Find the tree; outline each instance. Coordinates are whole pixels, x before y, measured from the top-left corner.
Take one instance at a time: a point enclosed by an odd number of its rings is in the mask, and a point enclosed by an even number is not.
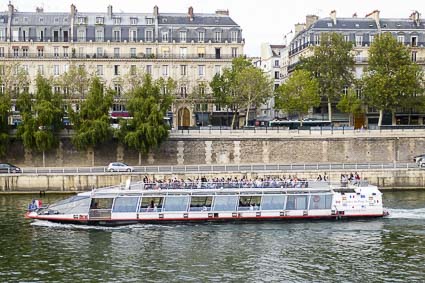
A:
[[[67,93],[64,93],[66,98],[84,98],[86,94],[90,84],[90,78],[85,68],[77,66],[72,64],[67,72],[63,73],[56,81],[63,91],[67,88]]]
[[[30,81],[29,79],[28,72],[22,68],[19,63],[15,62],[11,63],[12,62],[7,62],[0,66],[3,70],[3,74],[1,76],[1,80],[4,87],[6,93],[12,98],[17,98],[20,92],[28,90],[28,86]]]
[[[22,93],[18,101],[18,105],[20,108],[23,119],[23,123],[18,128],[18,136],[22,138],[25,147],[29,149],[34,149],[43,153],[43,166],[45,166],[45,152],[57,146],[59,139],[58,135],[63,126],[62,120],[63,116],[63,107],[61,95],[52,93],[52,88],[47,79],[38,74],[36,80],[36,91],[35,100],[33,103],[31,96],[26,92]]]
[[[278,88],[276,92],[275,103],[277,108],[289,113],[298,113],[301,127],[303,124],[303,118],[308,112],[311,107],[317,107],[320,103],[320,97],[318,93],[318,81],[310,76],[309,72],[302,70],[296,70],[288,80]]]
[[[208,100],[210,96],[207,91],[207,84],[204,82],[200,82],[200,83],[194,86],[192,90],[187,97],[193,104],[194,102],[197,106],[199,103],[200,107],[199,111],[201,111],[202,116],[201,120],[201,124],[203,127],[204,123],[204,117],[203,113],[208,111]],[[198,111],[198,109],[195,110]]]
[[[355,114],[359,114],[364,113],[363,100],[360,98],[358,96],[353,88],[349,88],[346,94],[342,94],[341,97],[340,101],[338,102],[337,107],[340,111],[347,113],[349,113],[349,124],[352,126],[354,118],[353,120]]]
[[[175,82],[171,80],[163,80],[153,81],[150,75],[146,74],[143,80],[143,84],[137,87],[129,93],[127,104],[127,108],[132,119],[128,121],[122,121],[119,133],[119,138],[125,145],[138,151],[139,153],[139,165],[141,165],[141,157],[143,153],[148,153],[151,149],[156,148],[169,136],[169,126],[164,120],[168,110],[173,102]]]
[[[383,112],[386,110],[393,112],[393,124],[395,124],[394,113],[396,108],[407,104],[411,104],[413,98],[418,94],[423,94],[423,76],[420,67],[415,63],[411,61],[409,51],[405,46],[398,42],[391,33],[385,33],[377,36],[369,50],[369,66],[363,78],[364,84],[364,94],[367,100],[368,106],[376,107],[379,111],[379,117],[378,126],[382,125]],[[423,96],[420,96],[421,100],[423,100]]]
[[[11,104],[11,100],[9,94],[5,92],[3,94],[0,89],[0,157],[4,156],[6,154],[9,143],[9,126],[8,121]],[[2,84],[1,77],[0,79],[0,85]]]
[[[338,100],[342,92],[343,88],[351,85],[353,80],[353,75],[354,61],[352,51],[352,42],[346,42],[341,34],[333,33],[321,33],[320,44],[321,45],[313,47],[313,55],[306,58],[302,58],[299,68],[307,70],[315,76],[319,85],[319,95],[327,99],[328,107],[329,120],[332,121],[332,103]]]
[[[113,134],[109,121],[109,111],[112,106],[113,100],[113,92],[109,90],[105,92],[103,86],[98,77],[92,79],[90,88],[87,97],[81,104],[79,113],[70,109],[70,114],[71,120],[74,124],[75,134],[72,140],[74,145],[81,150],[90,149],[99,144],[111,139]],[[92,159],[92,165],[94,165],[94,156]]]
[[[245,124],[246,126],[248,122],[249,110],[253,107],[257,107],[272,95],[272,81],[260,70],[256,68],[247,60],[242,57],[233,59],[231,68],[225,68],[222,75],[216,74],[210,84],[216,102],[233,109],[234,113],[232,121],[232,129],[234,126],[236,115],[240,110],[245,109],[247,110]]]

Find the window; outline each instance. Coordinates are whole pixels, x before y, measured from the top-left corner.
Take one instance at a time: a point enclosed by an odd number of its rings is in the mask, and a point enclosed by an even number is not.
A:
[[[97,65],[96,71],[96,75],[99,76],[103,76],[103,65]]]
[[[96,31],[96,36],[95,40],[98,42],[103,42],[104,40],[104,31],[100,29],[99,29],[97,30]]]
[[[187,87],[186,85],[182,85],[180,88],[180,94],[181,98],[186,98],[187,96]]]
[[[221,75],[221,66],[219,65],[215,65],[214,69],[215,73],[216,74]]]
[[[399,35],[398,34],[397,39],[398,42],[403,44],[404,42],[404,36],[403,35]]]
[[[115,76],[120,75],[119,66],[120,65],[114,65],[114,74]]]
[[[371,45],[374,41],[374,35],[370,35],[369,38],[370,43]]]
[[[39,18],[39,23],[44,23],[44,18],[42,17]]]
[[[274,63],[274,67],[279,67],[280,63],[279,65],[279,60],[275,60]]]
[[[168,76],[168,65],[163,65],[162,68],[162,72],[163,76]]]
[[[114,48],[114,58],[120,58],[120,48]]]
[[[152,75],[152,65],[146,65],[146,73]]]
[[[230,195],[231,196],[223,195],[218,195],[214,197],[214,205],[213,210],[218,211],[233,211],[237,208],[236,207],[238,200],[239,197]]]
[[[363,38],[363,36],[356,35],[356,46],[362,46]]]
[[[187,32],[185,31],[180,31],[179,36],[180,34],[180,42],[186,42],[187,38]]]
[[[261,209],[264,210],[282,210],[284,209],[284,205],[286,201],[286,197],[283,195],[263,195],[261,202]]]
[[[222,32],[220,31],[216,31],[215,34],[215,42],[221,42],[221,38]]]
[[[121,23],[121,18],[120,17],[116,17],[114,18],[113,19],[114,25],[120,25]]]
[[[66,63],[63,67],[63,72],[66,72],[64,73],[68,72],[69,68],[69,65],[67,64]]]
[[[308,197],[304,195],[289,195],[287,198],[286,210],[303,210],[307,209],[308,201]]]
[[[0,75],[5,75],[5,66],[4,65],[0,65]]]
[[[85,37],[85,30],[78,30],[78,41],[81,42],[82,42],[86,40]]]
[[[205,55],[205,47],[198,47],[197,52],[198,52],[198,56],[199,58],[203,58]]]
[[[231,42],[237,42],[238,36],[238,32],[236,31],[232,31],[231,34]]]
[[[279,71],[275,71],[275,76],[274,77],[275,79],[279,79],[280,77]]]
[[[18,47],[13,47],[13,55],[14,57],[18,57],[19,53],[19,51]]]
[[[180,50],[180,57],[182,58],[186,58],[187,54],[187,48],[185,47],[181,47]]]
[[[22,55],[23,57],[27,57],[28,55],[28,48],[27,47],[23,47],[22,50]]]
[[[68,47],[63,47],[63,55],[64,57],[68,57]]]
[[[39,57],[43,57],[44,55],[44,49],[42,48],[38,48],[37,51],[37,56]]]
[[[132,58],[136,58],[136,48],[130,48],[130,57]]]
[[[204,76],[205,74],[205,65],[199,65],[198,68],[198,72],[199,76]]]
[[[4,57],[4,47],[0,47],[0,57]]]
[[[314,35],[314,42],[316,45],[320,44],[320,35],[316,34],[318,35]]]
[[[130,18],[130,24],[133,25],[137,25],[138,21],[138,19],[134,17]]]
[[[205,40],[205,32],[202,31],[198,33],[198,42],[203,43]]]
[[[146,18],[146,24],[149,25],[153,25],[153,21],[154,23],[153,18]]]
[[[162,32],[162,42],[168,42],[168,32]]]
[[[146,48],[146,55],[149,57],[152,53],[152,48]]]
[[[186,211],[189,200],[189,196],[185,195],[186,196],[167,196],[165,199],[165,204],[163,210],[166,211]]]
[[[29,66],[27,65],[23,65],[22,68],[24,73],[27,74],[29,73]]]
[[[181,76],[186,76],[187,74],[187,65],[180,65],[180,70]]]
[[[145,31],[145,37],[146,41],[150,42],[153,41],[153,32],[152,30],[149,30]]]
[[[54,65],[54,75],[56,76],[60,74],[59,69],[59,65]]]
[[[78,17],[78,24],[85,24],[86,20],[86,18],[84,17]]]
[[[411,46],[413,47],[417,47],[417,36],[412,36],[411,39]]]
[[[330,22],[328,22],[327,25],[327,27],[332,27],[332,23]]]
[[[114,84],[114,88],[116,95],[117,96],[121,96],[121,91],[122,89],[120,84],[116,83]]]
[[[59,57],[59,47],[54,47],[54,57]]]
[[[137,68],[136,65],[131,65],[130,68],[130,75],[136,75]]]
[[[103,48],[101,47],[97,47],[96,54],[98,58],[103,57]]]
[[[170,48],[168,47],[162,47],[162,54],[164,58],[168,58],[170,54]]]
[[[417,60],[417,51],[412,51],[411,58],[413,62],[416,62]]]
[[[349,42],[350,40],[349,35],[344,35],[344,40],[345,42]]]
[[[121,40],[121,38],[120,34],[121,34],[120,30],[114,30],[113,33],[113,41],[118,42],[122,41]]]
[[[236,47],[232,47],[231,50],[233,59],[234,58],[238,56],[237,52],[237,48]]]
[[[55,94],[59,94],[60,92],[60,87],[58,86],[54,86],[54,92]]]
[[[211,210],[212,200],[213,197],[211,196],[192,196],[191,199],[190,207],[190,211],[209,211]]]
[[[129,41],[132,42],[136,42],[137,40],[137,30],[130,30],[129,33]]]
[[[115,213],[119,213],[119,212],[123,213],[136,212],[137,210],[137,206],[139,198],[140,197],[117,197],[114,202],[113,212]]]
[[[104,24],[104,18],[102,17],[96,17],[96,24]]]

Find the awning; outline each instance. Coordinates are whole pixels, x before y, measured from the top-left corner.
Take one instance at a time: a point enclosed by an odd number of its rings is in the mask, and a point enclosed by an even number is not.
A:
[[[37,46],[37,49],[40,50],[44,49],[44,46]]]
[[[198,48],[197,51],[198,49],[198,54],[205,54],[205,47],[198,47]]]

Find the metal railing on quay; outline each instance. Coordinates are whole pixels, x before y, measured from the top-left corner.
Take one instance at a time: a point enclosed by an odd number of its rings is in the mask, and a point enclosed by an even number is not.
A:
[[[203,165],[173,165],[151,166],[134,166],[134,172],[108,172],[106,167],[101,166],[95,167],[21,167],[19,172],[10,170],[4,171],[0,171],[0,174],[11,174],[18,175],[27,174],[29,175],[34,174],[38,175],[43,174],[61,174],[65,175],[80,174],[124,174],[128,175],[135,174],[162,173],[168,174],[191,173],[244,173],[267,172],[304,171],[319,171],[345,170],[349,171],[364,170],[417,169],[421,169],[416,163],[404,162],[389,162],[385,163],[315,163],[267,164],[225,164]]]

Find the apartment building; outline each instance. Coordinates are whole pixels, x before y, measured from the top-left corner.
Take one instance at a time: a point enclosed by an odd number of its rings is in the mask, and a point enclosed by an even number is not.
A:
[[[216,73],[220,73],[225,68],[231,66],[232,59],[243,54],[244,41],[241,28],[229,15],[229,10],[218,10],[212,14],[195,13],[193,7],[189,7],[187,13],[160,13],[157,5],[151,13],[132,13],[114,12],[112,6],[108,6],[105,12],[81,12],[72,4],[69,12],[46,12],[41,8],[37,8],[35,12],[18,12],[10,2],[7,12],[0,12],[0,58],[1,62],[0,77],[7,66],[14,66],[16,74],[19,70],[26,72],[30,79],[29,90],[34,91],[34,79],[39,72],[45,77],[54,78],[68,71],[72,65],[84,68],[90,74],[99,76],[105,85],[115,89],[117,94],[113,112],[123,110],[121,95],[126,91],[122,78],[131,72],[150,73],[154,79],[171,77],[178,85],[175,103],[170,111],[174,127],[187,127],[199,124],[200,119],[208,120],[209,118],[199,114],[206,106],[208,115],[222,111],[211,103],[187,100],[188,95],[196,89],[202,88],[202,92],[210,92],[208,84]],[[55,91],[63,91],[57,85]]]

